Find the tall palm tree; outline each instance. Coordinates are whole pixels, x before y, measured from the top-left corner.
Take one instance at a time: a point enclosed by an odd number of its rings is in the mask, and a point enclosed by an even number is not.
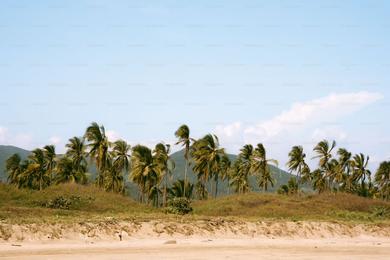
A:
[[[253,152],[254,152],[253,146],[249,144],[245,145],[244,145],[242,149],[240,149],[240,154],[239,152],[238,158],[234,163],[234,164],[232,168],[232,178],[231,185],[235,188],[235,192],[239,193],[244,193],[250,190],[249,182],[248,178],[251,172]]]
[[[149,190],[148,199],[150,201],[152,201],[152,205],[155,207],[159,207],[160,203],[159,199],[161,196],[162,192],[158,184],[154,184],[156,185],[151,186]]]
[[[220,167],[220,163],[221,157],[225,154],[224,149],[219,147],[219,141],[216,135],[209,134],[196,141],[193,145],[192,154],[191,153],[194,163],[193,171],[198,174],[198,180],[201,180],[204,185],[206,184],[209,179],[214,178],[215,184],[215,188],[214,197],[216,197],[218,193],[218,184]]]
[[[131,180],[139,186],[140,192],[140,201],[143,202],[144,200],[144,196],[149,192],[152,187],[156,185],[159,181],[158,170],[152,155],[151,151],[148,147],[140,145],[135,145],[132,150],[131,161]]]
[[[303,146],[294,146],[290,152],[289,153],[289,160],[287,163],[288,168],[290,172],[294,172],[293,171],[297,173],[297,184],[299,187],[299,182],[307,181],[309,176],[306,174],[311,172],[310,171],[309,167],[305,161],[306,155],[303,150]]]
[[[33,188],[36,187],[40,190],[41,190],[50,183],[50,178],[47,173],[44,151],[42,149],[36,148],[38,149],[33,150],[30,156],[29,157],[30,162],[27,168],[24,173],[25,176],[28,181],[28,186]]]
[[[56,166],[56,157],[55,146],[53,145],[45,145],[43,149],[45,161],[45,166],[46,170],[51,182],[53,178],[53,172]]]
[[[365,192],[366,186],[366,180],[368,179],[370,180],[371,175],[371,171],[367,168],[369,160],[369,156],[366,157],[364,154],[361,153],[354,156],[352,166],[353,164],[353,176],[352,178],[355,183],[360,181],[361,183],[361,191],[359,192]]]
[[[104,174],[109,165],[109,147],[110,143],[106,135],[104,126],[99,126],[95,121],[86,129],[85,138],[89,143],[88,145],[90,149],[88,155],[95,160],[98,171],[97,184],[100,187],[104,187]]]
[[[278,165],[278,161],[274,159],[267,159],[266,152],[265,148],[263,144],[259,143],[255,149],[252,156],[251,161],[251,172],[256,175],[257,174],[259,187],[266,191],[268,190],[268,183],[270,183],[272,187],[274,185],[274,181],[271,175],[269,164],[273,164],[277,166]]]
[[[229,184],[230,182],[230,176],[232,171],[231,166],[231,161],[227,155],[225,154],[221,157],[220,164],[220,172],[222,181],[227,180],[228,186],[228,194],[230,194]]]
[[[327,182],[325,177],[320,169],[316,169],[311,175],[312,175],[312,179],[313,189],[321,193],[327,190],[328,188]]]
[[[111,165],[105,169],[104,176],[104,187],[106,191],[109,191],[119,193],[124,193],[125,191],[125,185],[123,173],[120,170],[120,168]]]
[[[319,165],[322,168],[326,167],[327,164],[332,157],[332,152],[335,147],[336,147],[336,143],[334,140],[331,145],[327,140],[322,140],[324,141],[319,142],[315,148],[313,149],[317,154],[318,155],[312,158],[320,158]]]
[[[156,165],[156,168],[163,184],[163,205],[165,206],[167,203],[168,185],[168,181],[172,176],[173,171],[175,167],[175,162],[171,159],[169,155],[170,151],[170,145],[167,145],[162,143],[158,143],[155,147],[153,154],[154,161]]]
[[[59,158],[57,165],[56,166],[56,173],[55,180],[57,184],[62,183],[72,182],[73,183],[85,184],[87,182],[87,178],[85,172],[86,172],[86,168],[82,168],[87,166],[82,164],[77,168],[76,169],[74,162],[70,157],[66,156]]]
[[[175,135],[178,139],[178,141],[176,144],[176,145],[181,144],[184,149],[184,157],[186,162],[185,164],[184,177],[184,181],[187,182],[187,178],[189,163],[189,156],[190,152],[191,142],[194,141],[191,137],[190,139],[190,130],[188,126],[184,124],[183,124],[176,130]]]
[[[335,161],[330,162],[332,158],[332,152],[333,150],[336,146],[336,142],[334,141],[330,144],[327,140],[323,140],[317,144],[313,150],[313,151],[317,153],[317,155],[312,159],[317,158],[319,158],[319,168],[321,172],[325,179],[324,180],[328,183],[327,185],[329,189],[332,186],[336,168],[335,165]]]
[[[344,148],[340,148],[337,153],[338,155],[338,166],[336,170],[335,180],[342,189],[347,191],[351,191],[351,187],[352,179],[351,181],[352,163],[352,154],[348,150]]]
[[[72,160],[73,164],[73,168],[80,172],[84,173],[86,172],[88,168],[88,164],[86,158],[87,157],[86,146],[83,138],[75,137],[69,139],[69,143],[66,144],[67,149],[66,154],[66,156]]]
[[[390,161],[386,162],[386,161],[381,163],[376,173],[375,178],[375,182],[378,187],[380,195],[383,199],[389,200],[390,198]]]
[[[130,167],[130,153],[131,149],[130,145],[128,145],[126,141],[122,140],[118,140],[113,143],[113,148],[111,153],[112,163],[111,167],[107,167],[105,171],[105,189],[110,191],[123,193],[125,185],[124,180],[124,175],[129,171]]]
[[[184,197],[190,199],[192,198],[193,191],[194,187],[194,185],[190,183],[184,183],[184,180],[176,180],[178,181],[174,182],[172,186],[169,190],[169,195],[171,198],[180,197]],[[188,187],[183,187],[186,185]]]
[[[14,184],[18,185],[19,183],[19,179],[20,175],[23,171],[23,169],[21,167],[21,162],[22,160],[19,154],[15,153],[6,160],[6,171],[8,175],[8,181],[10,184]]]
[[[114,141],[112,151],[113,163],[113,167],[118,169],[119,172],[128,171],[130,167],[130,156],[131,146],[127,144],[127,142],[123,140],[119,140],[115,142]]]

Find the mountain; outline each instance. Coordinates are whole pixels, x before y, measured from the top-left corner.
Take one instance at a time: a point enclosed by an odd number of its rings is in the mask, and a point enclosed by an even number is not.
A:
[[[18,153],[22,159],[26,159],[31,152],[17,147],[0,145],[0,180],[4,182],[8,179],[5,172],[5,162],[9,157],[15,153]],[[176,166],[172,176],[174,181],[184,178],[184,167],[185,169],[184,151],[182,150],[172,154],[171,157],[174,161]],[[270,166],[272,175],[275,180],[275,186],[268,189],[271,191],[277,190],[280,186],[287,183],[290,178],[295,176],[274,166]],[[228,194],[229,190],[227,181],[220,181],[218,188],[220,195]],[[256,191],[260,191],[255,176],[251,176],[249,180],[252,190]],[[190,166],[188,172],[188,178],[191,183],[195,183],[197,179]],[[89,170],[91,178],[94,179],[96,175],[96,168],[92,163]],[[132,196],[136,196],[136,191],[134,194],[134,189],[132,189],[136,186],[132,183],[128,183],[127,187],[130,187],[131,192],[130,192]],[[237,156],[238,155],[228,154],[229,158],[233,161],[236,160]],[[208,184],[210,189],[210,182],[209,184]]]
[[[12,155],[16,153],[18,153],[21,157],[22,159],[26,159],[30,153],[29,151],[13,146],[0,145],[0,181],[4,182],[7,180],[7,176],[5,172],[5,167],[6,163],[5,163],[8,158]]]

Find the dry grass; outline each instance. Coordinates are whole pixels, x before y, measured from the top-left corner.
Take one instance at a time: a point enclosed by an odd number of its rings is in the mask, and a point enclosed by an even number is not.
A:
[[[161,213],[157,209],[138,203],[127,197],[117,194],[102,191],[93,186],[83,186],[75,184],[67,184],[50,187],[42,191],[20,190],[13,186],[0,184],[0,220],[19,223],[24,222],[71,221],[89,221],[106,219],[112,217],[124,219],[129,218],[147,218],[153,215]],[[69,210],[65,209],[53,209],[45,207],[44,204],[58,197],[63,197],[74,201]]]
[[[43,191],[20,190],[10,185],[0,184],[0,221],[10,223],[36,223],[71,222],[75,223],[107,220],[108,219],[142,221],[161,219],[168,220],[192,221],[198,219],[205,219],[218,217],[252,221],[267,220],[302,220],[327,221],[364,222],[390,224],[390,203],[377,200],[368,199],[348,194],[332,194],[289,196],[274,194],[253,193],[242,195],[233,195],[205,201],[197,201],[193,203],[194,212],[190,215],[184,216],[168,215],[164,213],[164,209],[158,209],[138,203],[127,197],[102,191],[93,186],[83,186],[72,184],[53,186]],[[44,204],[60,196],[67,198],[77,198],[68,209],[57,209],[47,208]],[[384,212],[387,214],[378,214],[377,212]]]
[[[207,201],[199,201],[194,204],[195,214],[200,215],[217,217],[215,216],[236,217],[254,220],[265,219],[307,220],[318,220],[335,221],[339,220],[352,221],[370,221],[390,222],[390,216],[376,216],[375,213],[378,208],[383,208],[390,209],[390,203],[378,200],[369,199],[349,194],[340,193],[336,194],[304,195],[287,196],[272,194],[251,193],[243,195],[234,195]]]

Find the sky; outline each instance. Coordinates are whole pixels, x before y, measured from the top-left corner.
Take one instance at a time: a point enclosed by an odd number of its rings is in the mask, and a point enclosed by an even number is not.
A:
[[[244,143],[264,143],[270,158],[278,159],[283,169],[292,145],[302,145],[310,159],[314,144],[323,139],[336,140],[339,147],[346,147],[354,153],[370,154],[370,167],[375,168],[381,160],[390,160],[390,123],[387,116],[390,111],[390,21],[390,2],[385,0],[305,1],[285,0],[263,1],[250,0],[236,1],[118,1],[12,1],[2,0],[0,6],[0,143],[29,149],[55,143],[59,152],[63,152],[65,144],[70,137],[83,135],[86,127],[94,121],[104,125],[111,140],[122,138],[133,144],[141,143],[151,146],[160,141],[175,143],[174,131],[183,123],[188,124],[195,139],[209,133],[217,134],[221,144],[229,153],[237,153]]]

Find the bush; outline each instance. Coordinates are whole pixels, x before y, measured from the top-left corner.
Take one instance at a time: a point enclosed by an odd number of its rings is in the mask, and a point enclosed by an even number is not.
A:
[[[185,198],[174,198],[170,200],[169,200],[167,209],[166,210],[167,213],[174,214],[184,215],[192,212],[193,210],[191,206],[191,202],[189,199]]]
[[[68,198],[62,196],[58,196],[52,200],[50,200],[42,204],[44,205],[41,205],[47,208],[58,209],[63,209],[68,210],[70,209],[72,205],[76,205],[80,203],[81,199],[79,196],[72,196]]]
[[[372,209],[372,213],[374,217],[385,217],[390,216],[390,209],[386,207],[375,207]]]

